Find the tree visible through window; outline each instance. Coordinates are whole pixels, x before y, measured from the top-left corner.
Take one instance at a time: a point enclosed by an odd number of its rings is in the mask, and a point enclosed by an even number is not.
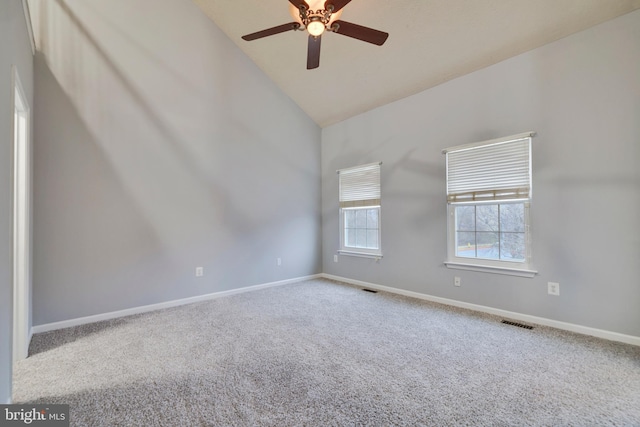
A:
[[[473,205],[456,206],[455,210],[456,236],[455,252],[457,257],[517,261],[524,261],[526,253],[525,240],[525,216],[524,203],[507,204]]]

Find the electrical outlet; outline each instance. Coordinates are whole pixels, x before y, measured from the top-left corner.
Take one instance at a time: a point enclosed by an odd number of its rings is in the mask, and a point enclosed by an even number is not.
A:
[[[548,282],[548,294],[557,296],[560,294],[559,283],[555,282]]]
[[[201,277],[205,274],[204,273],[203,267],[196,267],[195,272],[195,276],[197,277]]]
[[[457,276],[455,276],[454,279],[454,286],[459,287],[461,286],[461,278]]]
[[[277,266],[281,266],[282,264],[282,260],[281,258],[277,258]]]
[[[337,263],[338,261],[338,255],[336,254],[334,254],[333,261]]]

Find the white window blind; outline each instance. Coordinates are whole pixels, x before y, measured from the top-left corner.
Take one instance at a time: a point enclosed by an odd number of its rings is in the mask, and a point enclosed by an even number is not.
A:
[[[531,195],[531,138],[535,133],[528,133],[477,143],[453,147],[443,150],[446,155],[447,179],[447,198],[449,203],[506,200],[528,200]]]
[[[375,206],[379,206],[381,201],[380,182],[380,167],[381,163],[374,163],[345,169],[338,170],[339,178],[339,200],[341,208]]]

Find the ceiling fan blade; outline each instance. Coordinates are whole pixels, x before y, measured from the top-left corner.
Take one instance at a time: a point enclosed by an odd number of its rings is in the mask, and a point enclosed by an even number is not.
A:
[[[389,35],[388,33],[344,21],[338,20],[333,23],[332,30],[337,33],[340,34],[380,46],[385,43]]]
[[[352,0],[327,0],[324,5],[325,10],[328,10],[328,6],[331,5],[333,6],[333,9],[332,13],[336,13],[349,3]]]
[[[309,5],[303,0],[289,0],[291,4],[293,4],[296,8],[300,9],[302,6],[305,10],[309,10]]]
[[[307,65],[307,69],[319,68],[320,54],[321,40],[321,36],[314,37],[316,36],[309,35],[308,42],[308,50]]]
[[[297,30],[300,26],[300,24],[296,22],[289,23],[267,29],[246,35],[241,38],[247,41],[250,41],[269,36],[292,30]]]

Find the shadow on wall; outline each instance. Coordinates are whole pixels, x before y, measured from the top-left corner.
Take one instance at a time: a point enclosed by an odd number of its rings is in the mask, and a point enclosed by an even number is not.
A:
[[[228,242],[280,221],[281,206],[289,204],[293,217],[307,215],[312,206],[286,199],[282,191],[269,198],[269,178],[285,169],[283,183],[297,186],[293,194],[318,181],[317,174],[305,167],[280,142],[274,140],[239,109],[251,106],[232,107],[238,102],[228,88],[238,83],[207,81],[201,86],[138,43],[93,7],[58,0],[36,2],[42,51],[50,69],[127,191],[160,240],[170,245],[195,244],[209,241]],[[226,78],[236,78],[226,67],[220,67]],[[166,226],[181,221],[180,227]],[[180,64],[186,69],[195,64]],[[259,162],[258,173],[253,170]]]
[[[433,217],[442,217],[445,210],[445,174],[444,159],[427,160],[428,153],[421,149],[428,148],[409,144],[405,141],[398,141],[396,136],[390,136],[377,143],[375,134],[362,139],[367,142],[358,141],[346,136],[338,141],[339,147],[337,155],[332,156],[329,170],[329,186],[335,189],[335,202],[324,209],[330,209],[332,214],[338,215],[338,177],[331,175],[334,170],[379,161],[383,162],[381,175],[382,199],[385,206],[392,204],[398,208],[412,204],[423,206],[426,200],[437,199],[443,203],[429,203],[427,210],[421,208],[419,212],[404,219],[403,224],[421,228],[433,224]]]
[[[35,174],[34,197],[35,201],[34,232],[38,243],[34,248],[38,266],[43,266],[48,271],[56,265],[78,265],[71,270],[80,274],[93,257],[102,259],[100,266],[93,264],[93,273],[109,274],[109,270],[123,263],[143,263],[148,254],[162,250],[162,242],[131,193],[100,146],[56,81],[41,54],[36,54],[34,61],[39,95],[36,114],[41,114],[36,131],[42,127],[46,129],[43,135],[37,134],[34,156]],[[51,281],[51,277],[36,278]]]
[[[134,48],[136,56],[142,57],[148,68],[155,73],[166,74],[166,80],[178,88],[172,90],[182,95],[190,103],[175,112],[190,115],[203,110],[202,124],[212,120],[226,124],[234,133],[226,131],[218,123],[216,137],[240,147],[242,156],[251,155],[246,151],[252,149],[245,143],[252,141],[260,144],[260,148],[264,150],[262,160],[264,165],[293,171],[308,178],[305,184],[319,179],[316,173],[311,171],[277,139],[273,138],[273,128],[282,131],[283,115],[278,109],[268,108],[256,100],[251,103],[244,102],[243,97],[237,97],[235,91],[242,86],[251,86],[246,84],[256,77],[244,75],[241,69],[230,67],[219,67],[220,79],[207,74],[203,75],[207,85],[196,85],[182,73],[176,70],[181,68],[182,63],[178,61],[169,62],[164,60],[129,34],[122,26],[109,19],[87,3],[85,7],[90,8],[93,12],[109,29],[111,34],[115,35]],[[222,117],[207,115],[207,97],[212,97],[220,101],[225,106],[220,112]],[[296,125],[287,121],[285,129],[289,129],[290,141],[310,138],[296,131]],[[184,132],[189,129],[174,127],[173,136],[174,141],[189,141]],[[198,165],[198,158],[191,153],[190,160],[199,168],[203,179],[208,177],[206,168],[202,165]],[[164,124],[172,119],[156,114],[156,119],[161,119],[158,123],[170,130],[170,125]],[[260,122],[249,119],[255,115],[266,118]],[[207,49],[216,49],[215,45],[206,40]],[[215,55],[221,56],[225,53],[215,51]],[[275,86],[269,83],[273,90],[280,92]],[[176,32],[170,32],[170,37],[174,36]],[[243,60],[245,54],[238,54]],[[119,73],[123,80],[125,73]],[[107,57],[103,50],[102,54]]]
[[[193,156],[182,143],[183,138],[168,126],[145,97],[118,67],[67,4],[58,0],[54,2],[40,2],[41,36],[46,42],[41,47],[47,63],[63,90],[76,108],[77,112],[113,167],[124,188],[130,193],[161,240],[170,242],[194,240],[199,234],[197,228],[212,218],[233,217],[236,224],[242,222],[242,215],[234,209],[225,190],[203,174]],[[163,225],[180,217],[191,219],[179,229],[168,228]],[[184,187],[193,191],[183,191]]]
[[[320,130],[253,65],[191,2],[150,0],[95,2],[68,0],[34,0],[30,2],[39,52],[36,58],[40,118],[36,124],[35,208],[34,325],[47,323],[206,293],[307,275],[319,272],[320,185],[319,174]],[[193,267],[204,266],[206,278],[196,283]],[[276,267],[276,256],[285,259],[282,268]]]

